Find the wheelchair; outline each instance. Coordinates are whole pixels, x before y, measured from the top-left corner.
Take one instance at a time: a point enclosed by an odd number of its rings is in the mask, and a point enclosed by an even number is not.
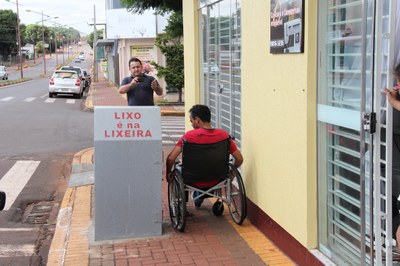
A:
[[[246,197],[244,184],[240,173],[230,160],[229,145],[230,147],[230,138],[216,143],[208,144],[197,144],[188,142],[184,139],[182,150],[182,163],[176,162],[171,173],[170,179],[168,183],[168,199],[169,211],[172,225],[174,229],[184,232],[186,224],[187,203],[192,192],[196,191],[199,193],[191,200],[195,200],[201,197],[215,197],[217,200],[212,207],[213,214],[220,217],[224,211],[224,203],[226,204],[233,220],[236,224],[241,225],[246,217],[247,211]],[[210,187],[197,187],[192,184],[196,182],[208,182],[213,181],[217,183]]]

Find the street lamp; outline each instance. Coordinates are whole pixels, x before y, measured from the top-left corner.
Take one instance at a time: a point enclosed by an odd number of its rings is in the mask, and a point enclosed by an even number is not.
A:
[[[22,80],[23,78],[23,74],[22,57],[22,46],[21,39],[20,24],[19,13],[18,0],[16,0],[17,14],[17,24],[18,40],[19,52],[20,70],[20,76]]]
[[[52,17],[43,13],[43,9],[41,12],[37,12],[32,10],[26,10],[26,12],[30,12],[38,14],[42,16],[41,23],[42,21],[42,43],[43,55],[44,71],[44,75],[46,75],[46,58],[45,60],[46,52],[45,48],[44,33],[44,20],[43,16],[46,16],[48,19]],[[59,17],[55,17],[53,18],[57,18]]]

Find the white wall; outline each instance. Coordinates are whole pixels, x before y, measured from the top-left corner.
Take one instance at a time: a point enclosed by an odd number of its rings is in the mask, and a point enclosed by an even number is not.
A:
[[[108,39],[140,38],[155,38],[157,33],[163,32],[167,23],[167,16],[154,15],[154,10],[145,11],[142,15],[130,13],[124,8],[120,9],[116,9],[106,10],[106,19],[107,23],[106,27]]]

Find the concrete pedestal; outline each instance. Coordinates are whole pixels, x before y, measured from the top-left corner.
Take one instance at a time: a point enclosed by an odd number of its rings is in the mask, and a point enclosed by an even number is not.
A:
[[[161,189],[162,175],[162,141],[160,111],[158,107],[95,107],[95,139],[95,197],[94,216],[95,240],[107,240],[162,235],[162,193]]]

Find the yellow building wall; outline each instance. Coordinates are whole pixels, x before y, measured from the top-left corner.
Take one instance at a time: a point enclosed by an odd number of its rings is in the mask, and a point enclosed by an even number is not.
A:
[[[199,88],[199,58],[198,23],[198,19],[197,0],[186,0],[182,1],[183,5],[184,19],[184,63],[185,81],[184,85],[185,99],[185,111],[187,117],[188,110],[195,104],[201,103],[201,100]],[[185,123],[186,130],[192,129],[190,123]]]
[[[257,1],[241,1],[242,60],[242,150],[245,160],[242,170],[248,198],[252,201],[290,234],[307,248],[315,248],[317,244],[317,206],[316,157],[316,116],[317,12],[316,4],[312,1],[305,1],[304,36],[304,53],[294,54],[270,54],[269,48],[270,36],[270,0],[261,0]],[[201,94],[199,90],[198,27],[197,0],[184,0],[183,4],[184,10],[185,80],[185,107],[187,111],[193,104],[201,102]],[[187,123],[187,129],[191,126]]]

